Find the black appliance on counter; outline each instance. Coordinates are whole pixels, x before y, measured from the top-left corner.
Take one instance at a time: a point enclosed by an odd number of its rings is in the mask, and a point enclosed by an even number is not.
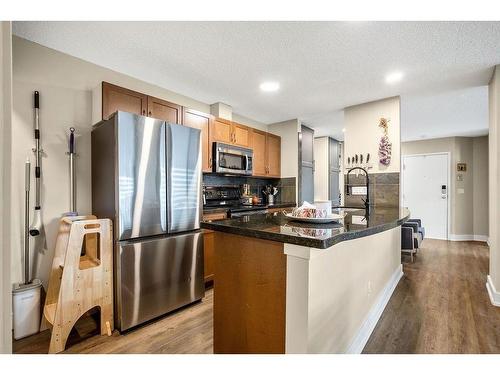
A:
[[[240,186],[234,185],[228,185],[224,186],[203,186],[203,193],[204,209],[217,208],[227,208],[228,217],[238,217],[255,214],[268,213],[267,206],[263,204],[259,204],[255,205],[246,203],[242,203]]]

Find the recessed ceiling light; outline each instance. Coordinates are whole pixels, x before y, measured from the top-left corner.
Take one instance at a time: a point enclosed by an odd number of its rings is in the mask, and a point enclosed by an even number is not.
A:
[[[346,128],[344,128],[343,127],[342,132],[345,132],[346,130]]]
[[[403,73],[398,71],[399,72],[394,72],[387,75],[385,79],[385,82],[389,84],[394,84],[398,82],[402,79],[404,75]]]
[[[268,81],[260,84],[260,89],[265,92],[273,92],[279,90],[280,86],[281,85],[277,82],[273,81]]]

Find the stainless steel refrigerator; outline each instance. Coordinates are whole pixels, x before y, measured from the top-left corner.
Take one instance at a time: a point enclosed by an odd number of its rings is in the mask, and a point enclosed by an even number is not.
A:
[[[114,225],[114,260],[115,326],[123,331],[202,298],[204,294],[203,255],[203,238],[199,224],[202,212],[201,193],[202,174],[200,130],[151,118],[118,111],[109,119],[96,124],[92,131],[92,211],[98,218],[112,218]]]

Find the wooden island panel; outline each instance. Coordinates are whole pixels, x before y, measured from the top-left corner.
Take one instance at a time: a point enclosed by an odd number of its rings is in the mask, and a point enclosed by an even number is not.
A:
[[[286,256],[284,252],[283,243],[241,236],[220,232],[215,232],[215,241],[216,245],[214,260],[215,265],[214,288],[214,353],[285,353],[286,274]]]

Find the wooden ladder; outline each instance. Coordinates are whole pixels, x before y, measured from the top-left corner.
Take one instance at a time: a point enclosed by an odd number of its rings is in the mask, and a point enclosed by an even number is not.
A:
[[[110,336],[113,329],[113,286],[112,245],[112,222],[108,219],[98,219],[94,216],[77,216],[73,217],[63,217],[60,221],[54,256],[44,308],[44,317],[52,327],[49,353],[58,353],[64,350],[70,332],[77,320],[84,314],[95,307],[100,307],[100,327],[101,335],[106,334]]]

